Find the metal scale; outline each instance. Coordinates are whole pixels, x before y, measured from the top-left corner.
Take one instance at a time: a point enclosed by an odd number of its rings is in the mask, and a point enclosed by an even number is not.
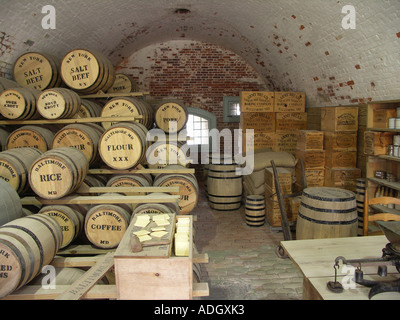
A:
[[[362,259],[347,259],[339,255],[335,260],[334,268],[335,272],[335,277],[334,281],[329,281],[327,284],[327,288],[331,291],[337,293],[343,292],[343,287],[341,283],[337,281],[337,270],[339,267],[341,260],[344,265],[352,265],[357,267],[354,277],[355,282],[363,286],[371,288],[369,292],[369,299],[373,298],[376,295],[387,292],[400,292],[400,278],[393,281],[374,281],[363,279],[363,272],[361,269],[362,265],[377,265],[378,269],[377,274],[383,277],[387,276],[387,265],[394,266],[400,274],[400,222],[394,221],[383,222],[383,221],[377,222],[384,233],[389,242],[382,250],[382,255],[380,258]]]

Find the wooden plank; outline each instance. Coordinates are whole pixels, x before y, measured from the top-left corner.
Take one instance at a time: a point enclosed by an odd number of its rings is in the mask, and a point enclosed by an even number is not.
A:
[[[196,173],[194,168],[176,169],[143,169],[135,169],[123,170],[105,169],[99,168],[101,169],[89,169],[89,174],[126,174],[145,173],[156,174],[154,175],[161,174],[169,174],[173,173],[186,174],[192,174]]]
[[[209,295],[209,287],[208,283],[193,283],[193,297],[208,297]]]
[[[54,300],[64,292],[71,286],[68,285],[57,285],[55,289],[45,289],[40,285],[26,285],[19,290],[6,297],[0,300]],[[83,299],[117,299],[117,290],[116,285],[96,285],[81,297]]]
[[[71,286],[56,298],[56,300],[78,300],[82,298],[109,270],[114,264],[114,253],[108,253],[103,257],[90,269],[81,277],[74,282]]]
[[[78,194],[87,193],[158,193],[156,192],[163,193],[178,193],[180,188],[178,187],[89,187],[83,184],[79,189],[74,192]]]
[[[207,253],[200,254],[198,253],[194,253],[193,256],[193,263],[195,263],[204,264],[209,263],[209,257]]]
[[[135,97],[139,97],[150,94],[150,92],[139,92],[121,93],[107,93],[99,92],[99,93],[88,95],[81,95],[80,97],[84,99],[85,99],[107,98],[126,97],[130,96]]]
[[[79,267],[92,267],[97,263],[103,258],[100,256],[96,256],[92,257],[55,257],[51,263],[51,265],[57,268],[58,267],[63,268],[72,267],[70,268]]]
[[[117,122],[134,121],[138,119],[142,119],[144,116],[130,116],[126,117],[96,117],[90,118],[68,119],[64,119],[48,120],[44,119],[36,120],[1,120],[0,125],[32,125],[55,124],[70,124],[87,123],[110,122]]]

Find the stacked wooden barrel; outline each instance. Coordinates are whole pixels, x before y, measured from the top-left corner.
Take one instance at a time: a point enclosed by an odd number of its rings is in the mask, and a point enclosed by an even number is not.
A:
[[[46,119],[55,119],[72,118],[80,110],[81,104],[81,100],[78,94],[71,90],[64,88],[54,88],[52,89],[48,89],[40,93],[37,99],[37,108],[42,117]]]
[[[53,131],[49,129],[44,126],[32,125],[24,125],[17,129],[12,132],[8,135],[6,145],[8,150],[18,148],[27,148],[25,147],[35,148],[41,151],[41,152],[45,152],[52,148],[51,144],[53,139],[54,135]]]
[[[14,88],[3,91],[0,95],[0,111],[1,115],[8,119],[15,120],[20,120],[37,119],[40,115],[37,110],[37,99],[40,93],[38,90],[29,88]]]
[[[129,93],[137,91],[137,86],[135,81],[131,76],[121,73],[117,73],[115,76],[115,80],[112,86],[108,89],[107,93]]]
[[[188,120],[188,112],[186,107],[181,103],[177,101],[173,100],[165,100],[158,104],[155,108],[155,115],[154,117],[156,126],[168,134],[172,134],[177,133],[184,129]]]

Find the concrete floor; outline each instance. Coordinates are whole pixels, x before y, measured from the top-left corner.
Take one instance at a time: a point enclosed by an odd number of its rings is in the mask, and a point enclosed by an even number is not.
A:
[[[272,229],[267,223],[261,227],[250,227],[245,224],[244,205],[238,210],[231,212],[224,212],[212,210],[209,206],[205,195],[204,188],[201,188],[200,199],[197,208],[191,213],[198,216],[195,225],[195,243],[199,253],[209,253],[209,263],[200,265],[201,275],[201,282],[209,282],[210,295],[202,300],[302,300],[302,276],[295,265],[288,259],[283,259],[277,256],[276,249],[283,237],[283,233]]]

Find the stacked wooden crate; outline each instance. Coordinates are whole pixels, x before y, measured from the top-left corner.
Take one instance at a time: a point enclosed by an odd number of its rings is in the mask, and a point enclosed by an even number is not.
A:
[[[275,143],[275,124],[274,101],[275,92],[266,92],[262,91],[256,92],[247,91],[240,93],[240,104],[241,112],[240,119],[241,139],[240,145],[243,153],[248,152],[251,150],[256,150],[266,148],[273,150]],[[250,130],[254,129],[254,136],[249,136],[246,130]],[[249,139],[250,143],[246,145],[246,138]]]
[[[324,131],[324,146],[326,154],[325,169],[325,186],[330,187],[334,187],[346,189],[355,192],[357,181],[361,176],[361,170],[357,168],[357,142],[358,120],[358,107],[327,107],[322,109],[321,116],[321,130]]]
[[[315,130],[300,130],[298,133],[296,154],[296,158],[298,161],[296,167],[296,176],[295,189],[297,193],[302,190],[302,177],[303,171],[300,160],[302,160],[304,168],[304,176],[306,181],[307,187],[320,187],[324,186],[325,168],[325,156],[326,156],[324,148],[324,132]]]
[[[293,92],[246,92],[240,94],[241,117],[240,124],[240,129],[242,129],[240,146],[243,153],[248,152],[251,145],[246,146],[246,130],[250,129],[254,129],[254,137],[250,138],[250,142],[253,142],[253,150],[265,149],[266,148],[276,152],[288,152],[295,155],[297,139],[297,130],[306,129],[307,123],[307,115],[305,111],[305,93]]]

